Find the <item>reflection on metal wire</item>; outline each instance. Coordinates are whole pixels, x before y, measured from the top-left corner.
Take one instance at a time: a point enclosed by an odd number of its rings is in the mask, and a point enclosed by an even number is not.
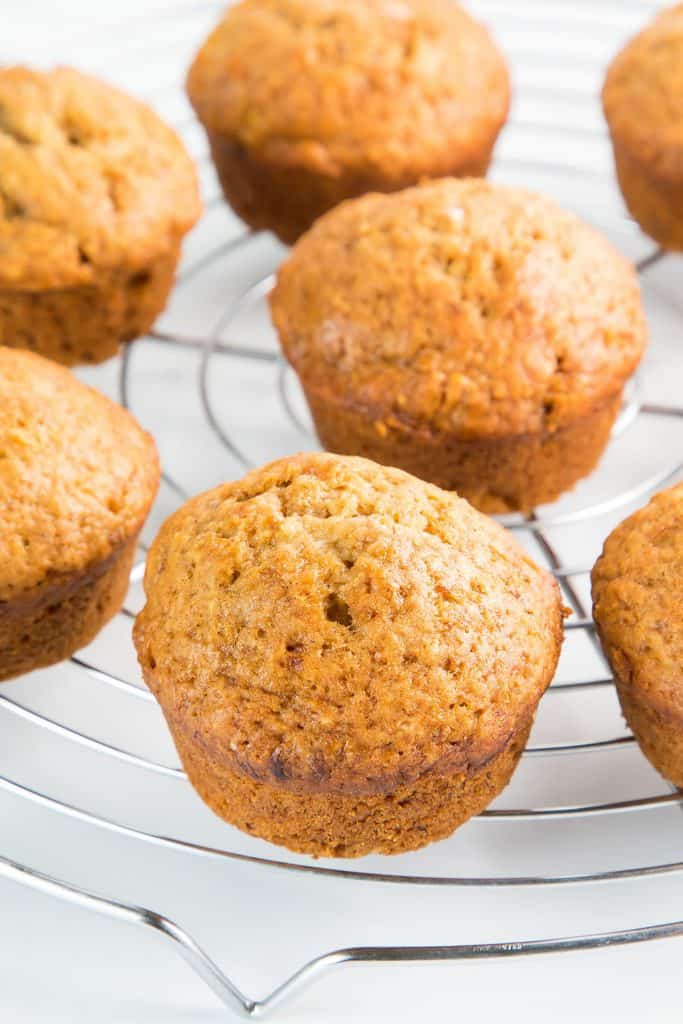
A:
[[[496,959],[604,948],[683,936],[683,920],[625,930],[552,939],[437,946],[367,946],[334,950],[308,961],[264,998],[254,999],[247,997],[186,932],[171,920],[154,911],[107,898],[12,861],[0,856],[0,876],[26,885],[47,895],[56,896],[84,909],[96,911],[126,923],[144,926],[173,943],[178,952],[227,1007],[245,1017],[263,1017],[295,992],[307,987],[334,968],[346,964],[370,963],[399,964],[403,963],[450,962]]]
[[[0,876],[129,923],[143,925],[172,944],[226,1006],[246,1016],[259,1016],[336,966],[357,963],[402,963],[494,959],[615,946],[683,935],[683,922],[679,921],[593,935],[563,937],[546,940],[421,947],[401,946],[371,946],[337,950],[310,960],[262,1000],[248,998],[181,928],[157,912],[106,898],[0,856]],[[300,874],[362,882],[445,887],[532,887],[615,882],[683,872],[683,861],[645,865],[573,875],[546,874],[480,877],[372,872],[296,859],[280,860],[209,847],[125,825],[1,777],[0,788],[13,797],[117,835],[184,854],[219,858]],[[287,368],[276,351],[235,344],[225,339],[231,324],[246,308],[263,299],[273,281],[269,275],[236,299],[208,337],[181,335],[168,328],[154,328],[149,337],[154,344],[184,347],[199,354],[199,390],[206,421],[216,437],[242,469],[252,465],[248,455],[221,424],[212,402],[209,367],[213,355],[274,365],[279,361],[277,385],[284,412],[299,431],[311,438],[311,430],[297,413],[287,389]],[[556,527],[576,525],[609,514],[652,493],[683,472],[683,462],[665,468],[619,494],[567,513],[504,517],[503,522],[512,529],[533,533],[574,612],[565,629],[596,641],[593,624],[574,580],[590,571],[588,567],[564,566],[547,534]],[[187,784],[182,768],[165,764],[88,735],[17,702],[0,693],[0,710],[94,754],[109,757],[135,771],[148,771]],[[544,822],[680,806],[683,794],[674,792],[618,801],[550,807],[490,808],[478,819],[493,828],[508,820]],[[527,758],[600,755],[634,748],[633,736],[612,736],[587,742],[529,746],[525,752]],[[567,76],[560,86],[521,82],[519,92],[533,99],[575,103],[582,110],[594,101],[591,84]],[[536,154],[531,158],[508,153],[497,164],[513,171],[533,170],[592,182],[603,178],[602,172],[588,166],[568,166]],[[70,662],[92,680],[157,708],[149,691],[77,655]],[[642,406],[637,381],[629,392],[612,436],[627,430],[639,415],[682,418],[683,407],[647,403]],[[248,245],[255,236],[247,232],[208,251],[180,273],[178,287],[186,287],[204,271]],[[576,694],[612,688],[613,680],[608,674],[594,678],[553,683],[547,697],[573,699]],[[586,60],[562,41],[559,52],[550,56],[527,51],[525,61],[540,67],[552,60],[574,65],[580,73]],[[542,133],[558,128],[542,110],[529,118],[522,109],[510,121],[513,128]],[[121,357],[119,381],[121,403],[130,406],[131,363],[135,346],[125,346]],[[604,139],[604,128],[589,117],[561,130],[577,137]],[[544,15],[552,24],[553,38],[563,39],[564,18],[544,4]],[[659,248],[640,260],[636,268],[643,275],[666,258]],[[488,7],[517,28],[519,13],[511,14],[506,3],[490,0]],[[188,497],[187,491],[165,471],[162,479],[181,502]],[[140,584],[145,562],[138,562],[131,574],[131,584]],[[210,211],[221,201],[216,192],[205,204]],[[197,9],[214,9],[218,5],[203,3]],[[166,88],[158,90],[157,99],[169,94]]]

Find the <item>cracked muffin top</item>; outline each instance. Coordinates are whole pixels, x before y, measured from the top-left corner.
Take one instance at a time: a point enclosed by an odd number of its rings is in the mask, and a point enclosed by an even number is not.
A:
[[[428,171],[447,149],[479,156],[482,139],[496,134],[505,120],[509,104],[509,78],[505,62],[485,28],[470,17],[457,3],[440,0],[245,0],[231,7],[201,48],[188,74],[188,94],[207,130],[234,136],[245,146],[278,163],[305,166],[332,177],[351,167],[390,167],[397,178],[424,165]]]
[[[64,67],[43,73],[21,67],[0,67],[0,287],[19,290],[38,290],[89,284],[100,271],[141,266],[173,247],[198,218],[200,207],[195,169],[176,134],[147,106],[92,77]]]
[[[626,147],[629,153],[638,163],[648,165],[662,178],[680,181],[683,177],[683,3],[662,12],[617,55],[608,70],[602,94],[604,112],[615,140]]]
[[[635,270],[599,233],[543,196],[477,179],[443,179],[390,195],[372,194],[344,203],[320,219],[299,241],[280,270],[270,304],[285,356],[307,383],[333,402],[343,402],[383,420],[467,437],[514,435],[558,428],[587,413],[619,391],[642,357],[647,334]]]
[[[555,669],[561,641],[562,611],[556,582],[528,558],[509,533],[461,499],[402,472],[358,458],[313,453],[286,458],[192,499],[166,522],[150,550],[145,577],[146,604],[135,624],[135,640],[145,677],[174,727],[200,737],[206,754],[258,779],[299,791],[380,792],[433,770],[445,772],[481,768],[518,730],[526,727]]]
[[[683,631],[680,626],[683,607],[683,482],[655,496],[647,505],[628,518],[611,533],[592,572],[594,615],[608,657],[621,682],[647,696],[648,701],[665,714],[673,712],[683,716]]]
[[[104,396],[78,381],[67,369],[26,351],[0,347],[0,605],[43,583],[58,583],[63,575],[83,570],[106,558],[140,528],[156,492],[160,472],[154,442],[129,413]]]

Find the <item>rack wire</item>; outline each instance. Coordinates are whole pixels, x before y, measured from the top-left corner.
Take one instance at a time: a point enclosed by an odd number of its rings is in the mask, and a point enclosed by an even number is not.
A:
[[[169,941],[228,1008],[250,1017],[265,1013],[303,987],[341,964],[499,959],[631,944],[683,935],[683,919],[636,928],[535,940],[431,946],[362,946],[325,952],[304,964],[262,1000],[246,996],[181,927],[155,911],[99,895],[5,857],[0,857],[0,876],[117,919],[145,927]],[[247,862],[262,870],[332,877],[354,883],[468,888],[578,886],[683,873],[683,859],[584,872],[475,875],[417,871],[380,871],[318,862],[275,852],[268,856],[199,842],[130,824],[61,799],[8,775],[0,775],[0,790],[45,810],[142,843],[226,862]],[[559,130],[576,138],[606,146],[604,129],[596,119],[586,126],[572,111],[577,102],[585,105],[594,90],[581,77],[599,71],[599,58],[615,47],[610,33],[617,5],[601,0],[584,17],[597,41],[595,57],[577,57],[571,34],[556,34],[557,51],[546,58],[526,42],[505,47],[521,72],[517,88],[524,101],[513,114],[508,132],[519,144],[518,152],[504,150],[494,169],[506,177],[534,172],[604,185],[607,170],[582,163],[568,166],[542,154],[524,152],[526,133],[550,134],[559,128],[547,105],[564,105],[568,123]],[[275,388],[271,396],[303,446],[316,445],[292,374],[273,346],[246,337],[241,322],[260,324],[257,334],[263,336],[266,296],[273,282],[272,253],[251,280],[233,297],[210,330],[186,331],[167,318],[146,339],[152,346],[197,353],[197,391],[206,428],[225,451],[235,476],[255,462],[245,438],[228,425],[212,384],[218,360],[237,361],[274,371]],[[565,632],[583,637],[603,669],[598,674],[555,682],[544,699],[549,706],[559,694],[579,701],[587,692],[606,690],[614,685],[600,652],[586,597],[590,561],[566,563],[557,536],[568,529],[595,527],[605,535],[605,521],[618,517],[683,474],[683,461],[665,459],[663,465],[609,494],[585,492],[531,515],[500,517],[556,576],[572,612]],[[36,710],[12,696],[11,685],[0,692],[0,712],[134,770],[171,778],[178,787],[189,785],[181,768],[97,737]],[[480,816],[481,822],[544,821],[635,813],[680,805],[683,794],[673,790],[630,798],[539,806],[491,807]],[[189,295],[200,279],[222,261],[239,268],[260,244],[259,235],[244,233],[198,253],[185,267],[177,283],[177,296]],[[612,439],[623,437],[638,424],[683,420],[683,406],[646,397],[642,380],[636,379],[629,388]],[[583,756],[635,747],[634,736],[625,733],[561,743],[532,743],[523,754],[523,760]],[[72,666],[100,686],[117,690],[134,702],[153,702],[153,696],[137,681],[95,663],[85,652],[71,658]],[[136,342],[122,353],[118,367],[118,396],[123,405],[133,406]],[[476,10],[495,24],[509,22],[513,37],[518,28],[504,2],[480,0]],[[642,279],[675,258],[651,247],[636,263]],[[166,468],[163,477],[167,494],[177,506],[193,489]],[[201,169],[210,179],[206,207],[210,213],[221,203],[205,149],[197,157]],[[538,0],[523,5],[528,17],[555,20],[558,11]],[[563,85],[548,84],[544,77],[556,62],[573,73]],[[131,595],[138,588],[144,569],[144,545],[131,575]],[[646,17],[654,5],[633,2],[626,7]],[[135,613],[128,602],[118,617],[128,628]],[[184,114],[176,122],[180,132],[193,131],[193,122]],[[217,11],[215,3],[196,6]]]

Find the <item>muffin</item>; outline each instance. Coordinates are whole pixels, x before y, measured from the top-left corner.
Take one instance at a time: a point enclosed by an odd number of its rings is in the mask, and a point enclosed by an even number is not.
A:
[[[612,668],[623,713],[643,752],[657,770],[677,787],[683,787],[683,592],[681,588],[683,573],[683,483],[654,496],[647,506],[628,518],[611,533],[592,572],[593,613],[603,648]]]
[[[293,242],[317,217],[343,200],[370,191],[396,191],[429,176],[484,175],[509,108],[510,86],[506,63],[487,31],[456,3],[439,0],[244,0],[229,9],[197,54],[187,80],[188,95],[207,133],[214,162],[228,202],[252,229],[272,229],[285,243]]]
[[[647,335],[636,276],[631,266],[595,231],[539,195],[478,180],[449,180],[427,183],[391,196],[376,194],[345,203],[325,216],[300,240],[280,271],[270,305],[284,354],[300,377],[322,444],[331,451],[364,456],[396,466],[461,495],[486,512],[529,510],[560,495],[596,466],[620,407],[623,386],[642,355]]]
[[[99,362],[115,354],[121,343],[145,334],[165,305],[178,263],[182,237],[196,221],[200,211],[196,172],[178,137],[145,105],[91,77],[65,67],[43,73],[20,67],[0,68],[0,344],[33,350],[68,365]]]
[[[619,184],[630,213],[644,231],[666,249],[683,250],[683,3],[664,11],[620,52],[609,68],[602,94],[603,106],[611,135]]]
[[[560,648],[562,609],[553,577],[536,566],[505,530],[461,500],[402,472],[359,459],[313,453],[286,458],[192,499],[167,521],[150,550],[145,579],[146,605],[136,620],[134,636],[145,680],[159,701],[192,784],[215,813],[246,832],[305,853],[341,857],[408,851],[447,835],[490,802],[507,783],[524,746],[537,705],[554,672]]]
[[[0,680],[58,662],[89,642],[123,603],[138,535],[156,493],[160,472],[154,443],[128,412],[74,378],[68,370],[30,352],[0,347]]]

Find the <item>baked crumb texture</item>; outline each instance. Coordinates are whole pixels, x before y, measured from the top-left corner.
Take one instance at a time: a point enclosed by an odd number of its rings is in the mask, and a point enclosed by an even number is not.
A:
[[[182,237],[197,220],[200,210],[196,172],[178,137],[145,105],[91,77],[65,67],[42,73],[20,67],[0,68],[0,344],[30,349],[65,364],[100,362],[116,353],[120,344],[146,333],[164,306],[174,278]]]
[[[623,713],[643,752],[657,770],[674,785],[683,788],[683,631],[681,627],[681,613],[683,566],[683,483],[653,497],[648,505],[627,519],[611,533],[592,572],[594,615],[603,648],[612,668]]]
[[[558,497],[594,468],[607,442],[621,402],[623,386],[639,362],[646,343],[646,328],[635,271],[600,234],[540,195],[475,179],[444,179],[390,195],[373,194],[345,203],[321,219],[297,244],[280,270],[270,306],[284,353],[302,382],[322,445],[333,451],[360,455],[401,468],[462,495],[485,512],[527,510]]]
[[[602,93],[603,105],[612,140],[618,180],[629,211],[644,231],[666,249],[683,250],[683,3],[663,11],[617,55],[609,68]]]
[[[497,136],[509,112],[510,86],[507,65],[487,31],[458,5],[437,0],[243,0],[229,9],[197,54],[187,79],[188,95],[207,132],[212,154],[226,197],[238,214],[254,229],[272,229],[284,242],[293,242],[317,217],[344,199],[371,191],[396,191],[429,176],[485,175]]]
[[[102,626],[119,609],[126,592],[136,541],[158,487],[159,471],[154,443],[128,412],[76,380],[68,370],[32,353],[0,347],[0,680],[62,660],[91,641]]]
[[[539,700],[553,676],[560,649],[562,611],[556,582],[525,555],[511,536],[464,501],[401,472],[362,459],[322,454],[289,457],[193,499],[166,522],[150,550],[145,579],[146,605],[135,622],[134,637],[145,680],[159,700],[192,784],[215,813],[245,831],[302,852],[341,857],[412,850],[446,835],[492,800],[508,781],[524,745]]]

